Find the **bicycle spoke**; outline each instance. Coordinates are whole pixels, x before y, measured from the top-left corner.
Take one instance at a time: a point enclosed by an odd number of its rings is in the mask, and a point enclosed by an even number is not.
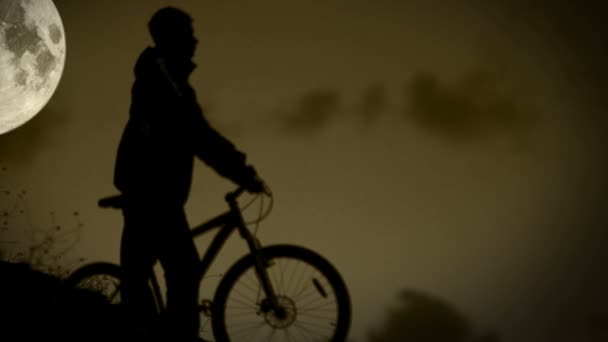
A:
[[[291,336],[289,334],[288,330],[283,330],[283,331],[286,336],[288,342],[292,341],[291,340]]]
[[[255,310],[248,309],[242,308],[227,307],[227,312],[226,316],[228,317],[235,318],[251,316],[252,317],[256,317],[258,316]]]
[[[255,309],[256,309],[255,303],[253,304],[245,302],[241,300],[234,299],[231,299],[239,304],[241,304],[240,308]],[[233,305],[232,307],[234,307]]]
[[[313,308],[316,307],[317,303],[325,303],[323,304],[319,304],[321,308],[332,304],[333,303],[326,300],[328,299],[315,297],[310,300],[306,301],[298,301],[300,309],[301,308],[309,308],[309,306]]]
[[[322,321],[327,321],[335,318],[335,311],[334,309],[334,314],[327,316],[311,314],[304,313],[298,312],[298,317],[300,318],[305,317],[309,317],[315,319],[324,320]]]
[[[244,282],[238,284],[240,285],[238,286],[243,287],[252,292],[256,294],[259,292],[259,283],[256,278],[256,280],[255,281],[251,281],[251,283],[256,284],[253,286],[247,282]]]
[[[294,293],[293,297],[297,297],[298,293],[300,293],[306,286],[306,282],[304,281],[307,277],[307,271],[305,267],[297,278],[296,277],[295,287],[292,293]],[[306,265],[302,263],[303,266],[306,267]],[[310,270],[308,270],[308,272],[313,272]]]
[[[277,330],[275,329],[271,329],[269,334],[266,340],[269,341],[271,341],[276,333]]]
[[[295,282],[296,285],[298,281],[294,281],[294,275],[297,274],[298,274],[297,271],[299,267],[302,263],[300,262],[298,262],[291,268],[292,270],[289,277],[288,285],[285,290],[285,293],[290,293],[291,287],[292,287],[292,283]],[[283,261],[286,262],[288,261]]]
[[[250,337],[255,335],[261,328],[265,326],[265,322],[258,322],[257,324],[255,323],[252,325],[244,328],[238,329],[235,330],[237,331],[233,331],[233,333],[235,337],[241,335],[245,333],[251,329],[255,329],[247,335],[246,336]]]
[[[307,321],[299,319],[295,324],[300,325],[304,325],[321,329],[330,329],[332,328],[332,324],[326,323],[328,324],[322,323]]]
[[[241,298],[246,301],[249,301],[251,297],[247,295],[247,294],[240,291],[236,289],[235,288],[233,295],[234,296],[238,295],[237,297]],[[257,291],[255,291],[254,292],[257,296]]]

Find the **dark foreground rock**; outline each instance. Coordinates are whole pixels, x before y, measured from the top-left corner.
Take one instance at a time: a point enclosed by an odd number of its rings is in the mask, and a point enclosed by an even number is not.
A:
[[[33,270],[26,264],[17,264],[5,262],[0,262],[0,340],[4,342],[17,341],[105,341],[130,340],[119,306],[112,305],[101,295],[88,290],[71,288],[67,287],[59,278]]]

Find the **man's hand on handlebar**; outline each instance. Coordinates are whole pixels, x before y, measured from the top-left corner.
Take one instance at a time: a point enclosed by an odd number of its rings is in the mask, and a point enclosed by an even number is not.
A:
[[[241,184],[245,190],[251,193],[267,193],[267,187],[263,181],[258,175],[254,167],[252,166],[247,166],[246,169],[247,169],[246,174],[245,181]]]

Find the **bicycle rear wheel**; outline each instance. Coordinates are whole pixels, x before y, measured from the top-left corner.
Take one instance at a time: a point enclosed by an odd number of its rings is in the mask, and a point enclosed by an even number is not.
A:
[[[119,266],[114,264],[102,262],[96,262],[84,266],[71,273],[65,280],[65,284],[70,287],[90,290],[101,294],[112,304],[120,304],[121,300],[120,291],[121,270]]]
[[[266,271],[276,293],[282,313],[277,313],[272,309],[259,281],[256,273],[254,256],[250,255],[245,256],[232,266],[219,284],[212,306],[212,320],[213,332],[216,340],[237,342],[248,341],[345,341],[350,326],[351,316],[351,302],[345,283],[336,269],[325,259],[317,253],[301,247],[289,245],[276,245],[261,249],[267,263]]]

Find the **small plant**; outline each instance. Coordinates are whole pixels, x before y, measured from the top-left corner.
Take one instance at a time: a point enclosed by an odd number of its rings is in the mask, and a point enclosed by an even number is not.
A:
[[[46,227],[38,227],[33,224],[26,209],[26,198],[27,192],[23,190],[14,190],[5,184],[0,184],[0,238],[0,260],[16,263],[27,263],[32,269],[63,278],[71,272],[71,265],[66,265],[65,257],[79,240],[81,229],[84,225],[80,220],[79,212],[73,212],[74,223],[68,227],[58,224],[55,212],[49,212],[50,222]],[[7,173],[7,167],[0,167],[0,173]],[[79,258],[79,262],[85,261],[83,258]]]

